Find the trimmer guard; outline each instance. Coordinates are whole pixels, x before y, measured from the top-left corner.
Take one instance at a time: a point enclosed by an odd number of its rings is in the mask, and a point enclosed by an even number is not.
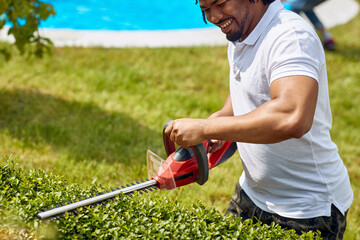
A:
[[[167,190],[172,190],[176,188],[176,184],[172,172],[168,163],[160,157],[151,151],[147,149],[147,163],[148,175],[150,179],[154,179],[158,182],[158,186],[156,186],[160,189]]]

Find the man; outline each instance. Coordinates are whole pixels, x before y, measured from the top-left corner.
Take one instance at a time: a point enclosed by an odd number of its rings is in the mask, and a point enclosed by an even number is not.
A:
[[[206,119],[179,119],[172,122],[165,131],[172,141],[185,148],[202,142],[208,139],[224,140],[237,142],[238,149],[244,169],[226,213],[267,223],[275,222],[288,229],[295,229],[298,233],[302,231],[321,230],[323,238],[342,238],[346,225],[346,213],[352,202],[353,196],[347,171],[338,153],[337,147],[331,140],[329,132],[332,120],[329,100],[324,50],[314,29],[295,13],[285,10],[279,0],[199,0],[200,6],[208,21],[220,27],[229,41],[228,58],[230,65],[230,93],[225,102],[223,108]],[[210,151],[215,151],[223,141],[216,141]]]

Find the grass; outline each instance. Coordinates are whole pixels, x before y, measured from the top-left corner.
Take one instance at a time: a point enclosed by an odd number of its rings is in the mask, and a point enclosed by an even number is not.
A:
[[[140,49],[66,48],[54,49],[53,56],[38,60],[28,60],[16,55],[8,62],[2,62],[0,66],[0,144],[1,164],[5,163],[8,154],[22,167],[31,169],[40,168],[53,173],[62,175],[71,182],[86,186],[95,181],[102,184],[114,187],[147,177],[146,168],[146,150],[150,149],[165,158],[165,154],[162,144],[162,127],[168,120],[184,117],[206,117],[220,108],[228,93],[228,66],[225,46],[211,47]],[[359,66],[360,54],[360,15],[348,23],[331,29],[338,43],[338,50],[334,52],[327,52],[327,61],[330,97],[333,115],[333,127],[331,131],[333,141],[338,145],[340,154],[348,169],[355,197],[348,216],[348,224],[345,239],[360,239],[360,118],[360,70]],[[209,180],[203,187],[194,184],[168,192],[158,192],[157,195],[165,195],[186,205],[200,200],[208,206],[212,206],[224,213],[236,182],[242,170],[238,155],[211,171]]]

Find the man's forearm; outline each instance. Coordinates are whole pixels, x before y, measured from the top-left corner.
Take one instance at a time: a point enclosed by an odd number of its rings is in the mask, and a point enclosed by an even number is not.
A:
[[[286,126],[280,127],[285,122],[279,119],[282,114],[272,113],[266,116],[259,113],[252,112],[245,115],[239,116],[224,116],[208,119],[207,119],[203,129],[204,137],[208,139],[214,139],[238,142],[259,143],[275,143],[294,137],[291,131],[286,131],[289,127]],[[285,115],[284,118],[288,118]]]

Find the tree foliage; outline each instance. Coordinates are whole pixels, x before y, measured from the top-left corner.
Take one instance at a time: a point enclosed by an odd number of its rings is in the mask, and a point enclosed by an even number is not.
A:
[[[39,28],[41,21],[46,20],[51,15],[55,15],[55,10],[51,4],[42,2],[41,0],[0,0],[0,29],[4,28],[5,24],[9,23],[8,35],[13,35],[15,39],[15,45],[22,55],[26,52],[30,54],[34,54],[39,57],[43,56],[43,54],[49,50],[52,45],[52,43],[50,39],[43,37],[39,34]],[[6,53],[3,49],[2,53]]]

